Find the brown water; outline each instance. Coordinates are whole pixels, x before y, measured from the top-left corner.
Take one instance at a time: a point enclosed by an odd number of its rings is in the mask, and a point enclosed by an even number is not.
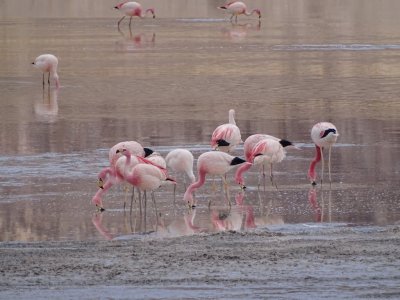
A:
[[[303,151],[289,150],[287,159],[275,167],[278,191],[268,184],[265,192],[257,189],[257,169],[246,175],[249,188],[243,195],[232,185],[231,198],[243,196],[244,206],[234,204],[230,212],[222,193],[213,194],[210,182],[196,193],[200,203],[193,222],[204,232],[222,230],[211,221],[217,212],[221,220],[234,219],[234,230],[246,229],[245,219],[250,210],[254,214],[257,227],[272,228],[276,225],[322,222],[329,224],[381,225],[398,224],[400,217],[399,185],[400,129],[400,21],[396,12],[400,9],[399,1],[253,1],[254,7],[260,7],[263,13],[261,23],[253,18],[239,18],[238,24],[231,24],[223,13],[215,8],[224,1],[150,1],[159,18],[135,20],[130,31],[126,19],[121,25],[121,31],[117,31],[118,12],[103,4],[91,9],[91,1],[72,1],[63,5],[50,1],[23,1],[29,9],[20,11],[21,0],[0,3],[0,24],[0,241],[73,240],[100,239],[156,230],[160,234],[192,234],[181,224],[187,211],[182,199],[184,187],[179,184],[175,206],[171,188],[164,187],[156,192],[161,221],[155,226],[153,207],[149,204],[146,227],[121,209],[125,192],[120,188],[111,189],[104,202],[107,209],[102,216],[95,215],[90,200],[96,190],[97,173],[107,164],[108,149],[121,140],[136,140],[166,155],[173,148],[182,147],[192,150],[195,157],[208,150],[211,133],[216,126],[227,121],[229,108],[234,108],[243,139],[254,133],[267,133],[299,143]],[[333,122],[341,133],[333,152],[333,186],[317,187],[315,199],[309,197],[310,186],[305,174],[314,153],[309,134],[311,127],[320,120]],[[41,53],[53,53],[59,57],[60,90],[42,90],[41,75],[30,63]],[[211,199],[212,203],[210,211],[206,203]],[[235,154],[243,155],[241,146]],[[171,232],[174,225],[182,229]]]

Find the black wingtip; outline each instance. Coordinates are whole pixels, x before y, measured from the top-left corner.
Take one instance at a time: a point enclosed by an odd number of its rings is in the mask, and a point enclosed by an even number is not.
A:
[[[281,147],[293,146],[293,143],[287,140],[283,139],[278,142],[283,146]]]
[[[219,139],[221,140],[217,140],[217,145],[220,147],[224,146],[228,146],[231,144],[226,141],[227,140]]]
[[[143,157],[148,157],[150,155],[154,152],[152,149],[148,148],[143,148],[145,153],[145,156]]]
[[[231,165],[236,165],[241,164],[247,161],[243,159],[238,157],[234,157],[236,158],[233,158],[230,164]]]

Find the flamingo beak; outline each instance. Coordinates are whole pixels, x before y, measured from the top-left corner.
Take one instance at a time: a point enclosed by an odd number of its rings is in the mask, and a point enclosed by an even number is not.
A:
[[[99,178],[97,182],[97,185],[100,187],[98,188],[104,189],[104,183],[102,179],[103,178]]]
[[[96,207],[99,212],[102,212],[106,210],[102,207],[100,206],[99,206],[96,204]]]

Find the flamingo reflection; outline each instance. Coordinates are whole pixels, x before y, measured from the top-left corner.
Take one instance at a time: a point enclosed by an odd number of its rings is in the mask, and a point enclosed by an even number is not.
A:
[[[39,120],[46,123],[53,123],[57,121],[58,117],[58,109],[59,111],[58,102],[58,89],[51,89],[49,85],[47,90],[43,89],[42,101],[37,101],[34,105],[34,111]]]
[[[119,32],[123,39],[122,40],[117,42],[116,45],[117,45],[119,50],[124,52],[128,51],[134,51],[140,49],[150,48],[154,47],[156,38],[156,34],[154,32],[152,33],[147,33],[143,32],[135,34],[132,33],[132,30],[129,26],[129,35],[127,35],[119,28],[118,27],[118,32]]]
[[[328,209],[327,207],[328,215],[327,219],[326,221],[325,210],[325,191],[321,189],[320,191],[321,195],[321,205],[319,205],[318,198],[317,188],[315,186],[311,186],[309,190],[308,195],[308,200],[312,209],[314,213],[314,218],[315,222],[331,222],[332,220],[332,209],[331,196],[332,190],[330,189],[326,192],[328,192]]]
[[[222,36],[233,42],[239,42],[243,41],[246,37],[249,31],[259,31],[261,27],[261,23],[260,21],[256,23],[258,24],[244,23],[246,24],[231,23],[229,27],[223,27],[221,30]]]

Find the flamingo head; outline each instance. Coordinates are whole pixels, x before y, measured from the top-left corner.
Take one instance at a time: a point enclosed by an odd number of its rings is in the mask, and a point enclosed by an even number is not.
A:
[[[127,2],[129,1],[125,1],[123,2],[122,2],[118,4],[113,8],[115,9],[121,9],[122,6]]]
[[[104,183],[103,178],[100,177],[97,182],[98,187],[102,189],[104,189]]]
[[[259,18],[260,20],[261,18],[261,11],[258,9],[254,9],[253,12],[257,14]]]

